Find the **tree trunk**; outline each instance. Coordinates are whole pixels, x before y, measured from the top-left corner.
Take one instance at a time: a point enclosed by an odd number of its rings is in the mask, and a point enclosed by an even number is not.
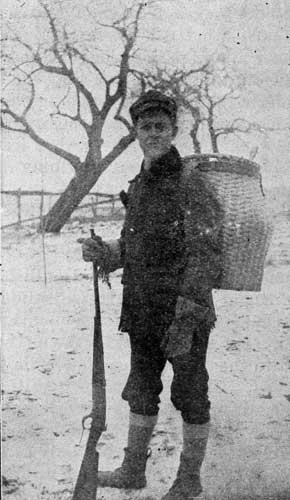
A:
[[[214,124],[214,114],[213,106],[211,106],[211,108],[209,110],[209,115],[207,120],[209,133],[211,142],[212,150],[213,153],[219,153],[218,145],[217,140],[218,138],[215,131]]]
[[[193,127],[191,131],[190,130],[190,135],[192,139],[193,145],[194,150],[195,154],[200,154],[201,152],[201,146],[200,142],[197,137],[198,127]]]
[[[90,191],[98,180],[100,176],[115,159],[135,140],[135,135],[134,130],[126,136],[122,137],[109,153],[97,164],[94,158],[94,153],[89,150],[86,161],[82,165],[75,176],[70,182],[65,190],[61,195],[45,217],[43,223],[45,232],[59,233],[62,228],[73,212],[78,206],[83,199]]]
[[[213,153],[219,153],[219,151],[217,139],[217,135],[216,135],[214,130],[212,129],[210,129],[210,134],[212,149]]]
[[[190,110],[192,115],[193,120],[192,127],[190,131],[190,135],[192,139],[194,151],[196,155],[201,153],[201,145],[198,136],[199,129],[202,121],[201,117],[201,113],[199,108],[195,106],[190,106]]]
[[[62,193],[48,213],[44,218],[43,225],[45,231],[47,232],[58,233],[70,217],[73,212],[78,206],[83,199],[93,187],[100,176],[102,170],[97,171],[95,164],[91,163],[90,165],[85,164],[81,171],[72,179],[63,193]]]

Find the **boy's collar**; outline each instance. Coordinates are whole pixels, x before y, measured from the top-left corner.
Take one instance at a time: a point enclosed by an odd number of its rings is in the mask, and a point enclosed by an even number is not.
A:
[[[149,170],[145,170],[144,165],[144,161],[142,162],[141,171],[146,177],[151,178],[162,177],[166,177],[174,174],[179,172],[182,167],[182,163],[180,155],[177,149],[172,145],[169,151],[157,159],[152,161],[151,166]]]

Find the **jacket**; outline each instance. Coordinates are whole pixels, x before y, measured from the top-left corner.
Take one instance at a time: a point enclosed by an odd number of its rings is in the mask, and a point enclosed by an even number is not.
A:
[[[194,192],[188,190],[188,186],[182,175],[182,161],[176,148],[172,146],[168,153],[153,163],[149,171],[145,171],[142,164],[140,173],[131,181],[128,193],[121,195],[126,209],[126,216],[120,239],[109,243],[111,254],[110,270],[123,266],[123,296],[120,326],[120,331],[129,331],[139,325],[144,332],[153,324],[156,328],[170,330],[177,336],[180,331],[182,322],[190,328],[196,323],[204,321],[213,326],[216,319],[212,296],[212,289],[221,269],[221,248],[220,243],[221,211],[214,197],[197,175],[194,184]]]

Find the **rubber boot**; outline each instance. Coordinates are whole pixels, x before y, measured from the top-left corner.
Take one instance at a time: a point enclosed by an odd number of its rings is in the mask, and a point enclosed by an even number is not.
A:
[[[125,455],[121,466],[113,471],[99,471],[98,476],[98,486],[103,487],[108,487],[122,489],[140,489],[146,487],[146,478],[145,473],[147,458],[147,449],[145,454],[138,456],[129,449],[125,448]]]
[[[183,451],[180,456],[180,463],[176,478],[168,493],[161,500],[191,500],[197,497],[202,491],[202,487],[200,479],[200,470],[205,454],[208,438],[209,424],[197,425],[184,423],[183,430],[183,436],[184,442]]]
[[[108,487],[122,489],[140,489],[146,487],[146,478],[145,473],[148,456],[148,447],[157,418],[138,415],[130,413],[130,420],[128,436],[128,447],[125,448],[125,455],[121,466],[113,471],[99,471],[98,476],[98,485],[101,487]]]

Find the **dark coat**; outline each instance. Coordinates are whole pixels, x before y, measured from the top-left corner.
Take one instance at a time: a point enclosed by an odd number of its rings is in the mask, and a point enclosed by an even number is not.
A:
[[[206,311],[206,315],[210,323],[216,321],[212,297],[213,280],[219,271],[219,247],[216,236],[217,231],[211,229],[217,227],[217,209],[214,199],[198,181],[195,196],[190,193],[190,200],[182,179],[182,161],[177,150],[173,146],[170,151],[152,165],[149,171],[145,171],[142,165],[141,171],[130,184],[128,192],[123,198],[126,209],[126,218],[119,242],[121,249],[121,264],[123,268],[123,298],[121,318],[119,327],[122,332],[136,330],[144,332],[159,330],[161,336],[174,319],[177,298],[181,295],[191,299],[196,306],[197,311]],[[185,227],[190,227],[190,238],[185,233]],[[190,274],[187,266],[191,265]],[[196,274],[196,280],[192,274]]]

